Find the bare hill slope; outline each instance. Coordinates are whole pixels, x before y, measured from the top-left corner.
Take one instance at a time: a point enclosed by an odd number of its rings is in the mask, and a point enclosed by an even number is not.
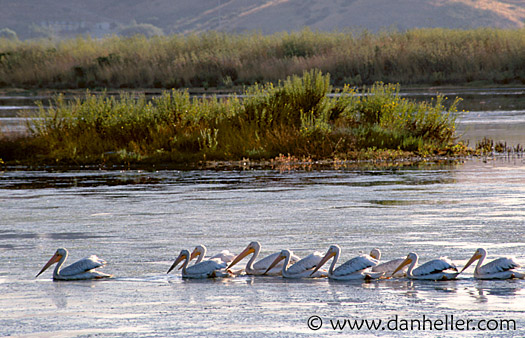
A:
[[[525,26],[525,1],[521,0],[322,0],[154,0],[147,1],[131,0],[71,0],[67,1],[63,0],[0,0],[0,29],[7,28],[13,30],[22,38],[53,35],[64,37],[70,37],[80,34],[89,34],[93,36],[102,36],[106,34],[119,34],[125,26],[147,24],[161,28],[165,34],[200,32],[210,30],[217,30],[230,32],[257,31],[266,34],[284,31],[300,30],[305,27],[324,31],[358,29],[367,29],[374,32],[383,29],[406,29],[426,27],[465,28],[486,27],[509,28],[520,28]]]

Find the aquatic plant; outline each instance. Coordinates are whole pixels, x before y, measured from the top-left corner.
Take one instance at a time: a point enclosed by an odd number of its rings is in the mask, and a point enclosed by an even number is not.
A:
[[[503,141],[497,141],[485,137],[480,141],[476,142],[476,145],[474,149],[477,154],[482,155],[493,155],[497,153],[502,154],[508,154],[512,153],[519,154],[523,154],[523,146],[519,144],[512,146],[507,145],[507,143]]]

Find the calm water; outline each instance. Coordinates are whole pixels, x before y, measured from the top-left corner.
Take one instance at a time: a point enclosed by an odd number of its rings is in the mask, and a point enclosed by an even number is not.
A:
[[[486,248],[491,259],[501,255],[513,255],[525,263],[525,161],[521,158],[487,159],[456,164],[382,169],[351,169],[283,172],[267,170],[225,171],[91,171],[47,172],[9,171],[0,173],[0,336],[55,337],[86,336],[137,336],[156,337],[177,336],[262,337],[341,336],[340,330],[332,330],[330,319],[384,320],[378,330],[361,329],[360,336],[525,336],[525,281],[477,281],[472,278],[472,267],[457,281],[435,282],[388,280],[369,283],[329,281],[325,279],[291,281],[276,277],[238,277],[233,279],[196,281],[182,280],[178,271],[167,276],[167,270],[181,249],[205,243],[210,254],[225,249],[238,253],[252,240],[261,241],[265,255],[288,247],[301,257],[335,243],[341,245],[343,261],[377,246],[385,259],[404,257],[410,251],[417,252],[423,262],[446,254],[461,267],[479,246]],[[47,271],[38,278],[33,278],[59,246],[70,249],[70,263],[95,252],[110,263],[103,270],[117,276],[111,281],[52,282],[52,271]],[[469,320],[493,328],[502,320],[515,320],[516,330],[498,329],[491,331],[438,331],[421,330],[415,333],[399,330],[401,321],[420,320],[424,317],[433,320]],[[324,325],[317,331],[310,330],[306,322],[313,315],[321,317]],[[353,332],[347,327],[342,331],[347,335]]]

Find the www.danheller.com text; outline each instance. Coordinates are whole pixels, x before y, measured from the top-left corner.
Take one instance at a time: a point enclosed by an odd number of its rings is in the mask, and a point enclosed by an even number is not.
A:
[[[404,318],[397,315],[386,320],[378,319],[332,318],[322,318],[316,315],[310,316],[307,321],[308,328],[311,330],[319,330],[324,327],[326,329],[339,331],[344,330],[404,331],[497,331],[501,330],[506,331],[517,331],[516,319],[483,319],[461,318],[462,317],[448,314],[440,317],[431,317],[423,315],[419,318]]]

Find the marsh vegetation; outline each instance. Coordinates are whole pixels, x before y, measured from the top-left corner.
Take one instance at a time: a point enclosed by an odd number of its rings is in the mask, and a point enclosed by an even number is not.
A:
[[[523,59],[525,44],[523,30],[480,29],[470,30],[418,29],[404,32],[362,33],[329,33],[305,31],[264,36],[259,34],[228,34],[213,32],[197,35],[179,36],[83,38],[59,41],[19,41],[0,38],[0,86],[6,88],[69,90],[83,88],[72,102],[59,94],[49,103],[41,102],[38,117],[30,119],[30,134],[16,139],[2,138],[0,142],[0,158],[7,162],[40,163],[132,163],[157,162],[185,163],[206,160],[272,159],[282,155],[305,159],[358,159],[461,154],[468,149],[456,141],[455,126],[458,99],[446,99],[439,95],[426,102],[411,101],[399,95],[400,86],[443,85],[523,84],[525,77]],[[146,97],[140,88],[158,88],[159,96]],[[226,96],[213,96],[212,87],[238,94]],[[189,94],[196,86],[206,95],[195,97]],[[115,96],[111,89],[123,90]]]
[[[313,159],[333,158],[346,159],[381,157],[392,158],[416,154],[422,156],[438,154],[453,154],[463,149],[462,145],[455,144],[455,124],[458,99],[449,100],[446,108],[444,97],[438,96],[429,102],[416,102],[399,96],[399,85],[377,83],[358,92],[350,86],[335,91],[330,84],[330,75],[314,70],[299,76],[291,76],[275,85],[271,83],[251,85],[242,94],[223,97],[211,96],[191,97],[187,90],[170,90],[149,100],[141,94],[122,93],[118,96],[101,93],[86,92],[84,96],[69,101],[59,94],[46,108],[41,102],[38,116],[29,120],[30,135],[13,141],[4,141],[1,145],[4,159],[59,163],[157,163],[161,162],[182,163],[210,160],[270,159],[283,154],[290,154],[298,158]]]
[[[524,54],[525,50],[525,30],[484,29],[467,30],[433,29],[416,29],[403,32],[384,32],[376,34],[366,32],[317,32],[306,30],[298,32],[264,35],[256,33],[232,34],[213,32],[203,34],[146,37],[142,35],[130,37],[108,37],[103,39],[79,38],[59,41],[49,40],[22,41],[0,38],[0,87],[17,88],[56,88],[61,89],[84,88],[159,88],[216,87],[231,88],[282,80],[291,75],[299,75],[314,68],[331,74],[331,84],[340,87],[344,85],[372,85],[378,81],[406,85],[523,84],[525,80]]]

